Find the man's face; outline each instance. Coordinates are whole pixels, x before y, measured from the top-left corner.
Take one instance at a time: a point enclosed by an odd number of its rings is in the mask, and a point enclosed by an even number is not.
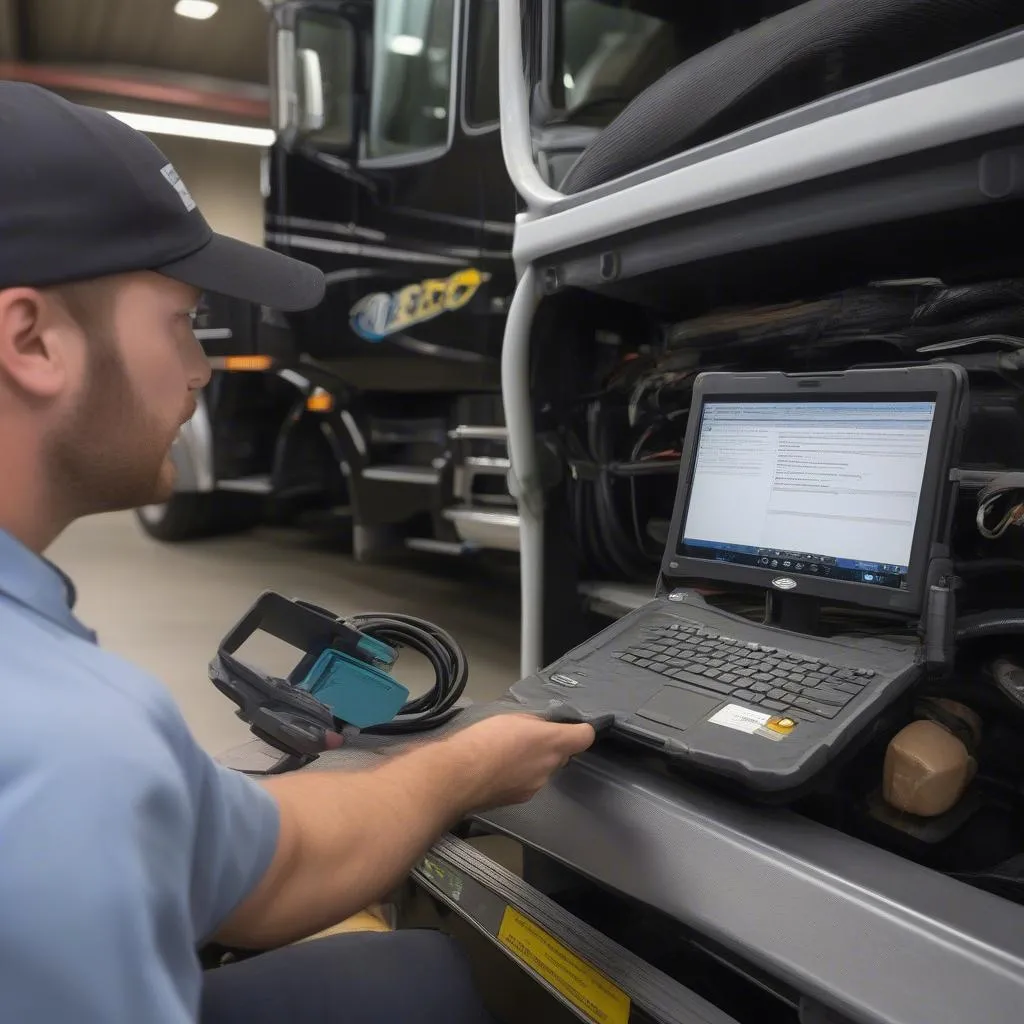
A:
[[[97,315],[84,318],[85,324],[72,319],[69,328],[79,331],[82,343],[66,404],[48,437],[44,452],[57,496],[79,515],[136,507],[167,500],[173,491],[174,469],[168,453],[180,427],[194,413],[197,391],[209,381],[210,368],[193,333],[191,316],[199,299],[198,290],[153,273],[137,273],[100,284],[111,289],[108,302],[101,303]]]

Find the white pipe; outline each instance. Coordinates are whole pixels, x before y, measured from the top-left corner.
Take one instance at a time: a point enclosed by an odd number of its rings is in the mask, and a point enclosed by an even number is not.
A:
[[[533,319],[540,298],[535,269],[529,265],[523,271],[509,307],[502,350],[501,373],[502,391],[510,462],[509,487],[519,506],[521,596],[521,641],[520,670],[523,677],[536,671],[543,665],[544,493],[540,478],[535,442],[530,389],[530,338]]]
[[[499,82],[501,139],[506,168],[514,186],[525,201],[531,212],[542,213],[554,203],[564,198],[563,194],[550,187],[542,178],[534,160],[529,113],[529,88],[524,76],[520,5],[519,0],[499,0]]]

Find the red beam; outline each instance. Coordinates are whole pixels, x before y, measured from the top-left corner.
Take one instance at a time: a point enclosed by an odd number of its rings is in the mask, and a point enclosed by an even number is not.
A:
[[[270,104],[264,100],[164,83],[139,80],[51,65],[33,64],[15,61],[0,61],[0,79],[23,81],[56,90],[67,90],[125,97],[138,100],[223,114],[267,124],[270,118]]]

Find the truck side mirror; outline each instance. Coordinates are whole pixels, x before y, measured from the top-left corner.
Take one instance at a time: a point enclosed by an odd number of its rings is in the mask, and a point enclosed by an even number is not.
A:
[[[298,70],[297,78],[300,85],[298,100],[298,128],[304,133],[319,131],[325,127],[325,118],[323,76],[319,54],[315,49],[301,48],[296,51]]]
[[[276,44],[273,63],[274,125],[285,148],[302,147],[342,156],[353,154],[358,138],[361,64],[359,50],[359,29],[349,18],[321,6],[282,4],[276,10]]]

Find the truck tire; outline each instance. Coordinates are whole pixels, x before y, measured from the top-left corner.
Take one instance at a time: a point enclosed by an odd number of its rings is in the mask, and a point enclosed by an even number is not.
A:
[[[145,506],[136,510],[136,517],[143,531],[153,539],[171,543],[241,532],[256,526],[261,518],[261,503],[258,498],[248,495],[215,491],[207,493],[177,493],[165,504]]]

